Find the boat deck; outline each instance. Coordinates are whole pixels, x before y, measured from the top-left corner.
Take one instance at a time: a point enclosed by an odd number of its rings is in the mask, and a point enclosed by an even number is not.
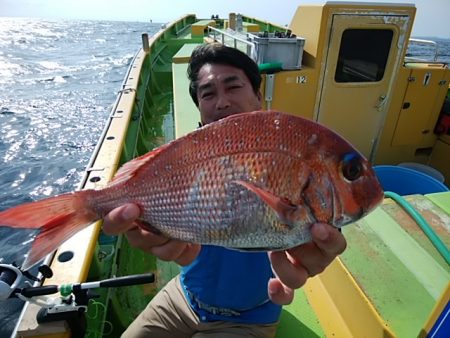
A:
[[[386,198],[384,203],[374,212],[362,220],[343,229],[347,242],[347,250],[321,274],[309,280],[303,288],[297,290],[294,302],[284,307],[276,337],[401,337],[422,336],[426,326],[428,332],[448,301],[450,290],[450,268],[418,226],[398,204]],[[183,135],[197,128],[200,114],[189,96],[186,72],[190,54],[195,46],[202,42],[202,38],[194,35],[189,27],[197,21],[189,15],[154,36],[150,52],[146,56],[142,51],[133,64],[111,118],[112,122],[101,145],[97,160],[93,163],[85,187],[99,188],[110,180],[117,166],[172,139]],[[104,307],[89,307],[88,315],[92,327],[111,331],[111,337],[119,336],[152,297],[179,269],[176,264],[161,261],[129,246],[123,238],[116,244],[97,242],[97,236],[100,226],[96,225],[75,236],[62,247],[60,252],[71,249],[75,256],[71,263],[53,262],[52,268],[61,279],[53,278],[48,282],[59,284],[86,280],[87,268],[91,265],[86,262],[78,263],[78,257],[87,260],[93,255],[90,273],[87,279],[97,280],[112,275],[127,275],[152,271],[156,277],[156,284],[109,290],[103,297]],[[450,243],[450,192],[437,194],[408,196],[407,200],[426,219],[448,247]],[[37,330],[36,315],[37,309],[33,308],[22,323],[19,332],[42,334],[42,324]],[[290,84],[303,79],[298,72],[277,74],[278,81]],[[301,95],[314,97],[311,87],[303,90]],[[203,33],[207,21],[196,24]],[[86,256],[86,245],[96,253]],[[87,231],[91,232],[89,241],[81,235]],[[306,68],[308,77],[310,78],[312,68]],[[289,102],[283,95],[279,100]],[[292,73],[299,77],[291,78]]]
[[[277,337],[289,337],[289,332],[302,332],[302,337],[332,336],[359,337],[363,336],[384,337],[416,337],[424,334],[424,327],[428,327],[428,331],[448,302],[450,283],[450,269],[448,265],[413,219],[394,201],[387,198],[379,208],[359,222],[347,226],[343,231],[348,245],[346,250],[324,273],[309,280],[303,289],[297,290],[294,303],[285,307],[278,332]],[[449,229],[450,225],[450,192],[425,195],[413,195],[407,197],[408,202],[424,217],[448,247],[450,243]]]
[[[187,77],[187,70],[188,62],[194,48],[201,44],[198,43],[192,43],[186,44],[174,55],[172,61],[173,89],[174,105],[175,133],[177,138],[197,128],[200,115],[198,110],[191,98],[188,91],[189,85],[189,81]]]

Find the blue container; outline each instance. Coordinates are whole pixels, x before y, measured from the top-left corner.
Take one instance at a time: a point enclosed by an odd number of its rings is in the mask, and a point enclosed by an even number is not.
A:
[[[386,165],[382,165],[374,167],[375,172],[382,186],[385,191],[391,191],[401,195],[422,194],[449,191],[449,188],[434,178],[419,171],[403,167]]]

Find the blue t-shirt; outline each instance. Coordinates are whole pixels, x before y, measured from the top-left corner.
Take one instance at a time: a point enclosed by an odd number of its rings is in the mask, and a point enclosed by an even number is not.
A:
[[[197,258],[189,265],[182,268],[180,281],[186,296],[192,308],[199,315],[201,322],[221,320],[251,324],[264,324],[273,323],[278,320],[282,307],[273,303],[268,299],[267,282],[273,275],[267,253],[263,252],[243,252],[215,246],[203,245]]]

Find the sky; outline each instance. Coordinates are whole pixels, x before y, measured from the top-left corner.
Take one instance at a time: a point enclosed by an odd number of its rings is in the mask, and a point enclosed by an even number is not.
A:
[[[197,17],[207,18],[216,13],[221,17],[227,17],[230,12],[240,13],[283,25],[289,24],[296,9],[301,4],[309,4],[324,3],[324,1],[314,0],[223,0],[216,1],[207,0],[0,0],[0,16],[26,17],[76,19],[90,19],[107,20],[168,22],[190,13],[197,14]],[[413,31],[413,37],[437,37],[450,38],[450,30],[448,24],[450,12],[450,0],[360,0],[360,2],[381,2],[412,3],[416,5],[417,11]]]

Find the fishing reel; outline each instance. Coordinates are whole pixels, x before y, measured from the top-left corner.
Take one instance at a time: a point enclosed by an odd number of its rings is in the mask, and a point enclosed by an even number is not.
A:
[[[41,265],[38,270],[42,276],[42,278],[32,275],[29,271],[24,271],[20,269],[20,268],[13,264],[0,264],[0,301],[6,300],[6,299],[14,297],[19,291],[24,290],[19,288],[19,286],[24,278],[25,277],[30,280],[36,282],[42,282],[43,278],[51,278],[53,275],[52,270],[46,265]],[[33,287],[29,280],[24,282],[28,288]]]
[[[19,285],[22,279],[23,274],[21,270],[13,265],[5,264],[0,264],[0,301],[8,299],[14,291]]]

